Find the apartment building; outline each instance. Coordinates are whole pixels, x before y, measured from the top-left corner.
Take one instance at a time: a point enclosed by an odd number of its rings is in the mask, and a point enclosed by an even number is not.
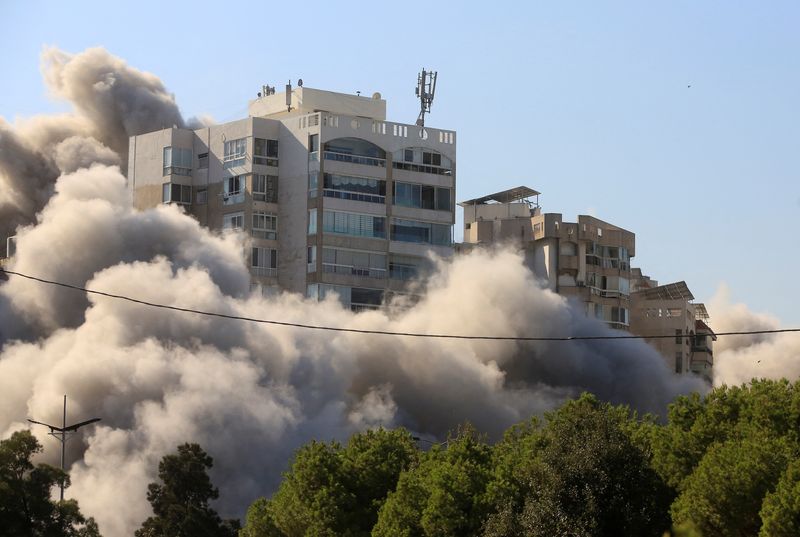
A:
[[[128,182],[135,207],[145,209],[164,203],[178,204],[202,224],[214,230],[245,232],[249,237],[247,257],[254,285],[266,290],[286,290],[321,299],[332,292],[353,309],[376,308],[424,272],[430,251],[441,256],[452,255],[456,170],[456,132],[386,121],[386,103],[377,92],[371,98],[301,87],[278,93],[267,86],[249,105],[249,116],[237,121],[195,129],[170,128],[130,138]]]
[[[459,203],[464,211],[464,244],[459,248],[468,249],[477,245],[508,244],[524,252],[526,264],[551,289],[582,304],[588,315],[604,321],[615,328],[627,329],[630,322],[630,260],[635,254],[635,235],[631,232],[591,216],[579,215],[576,222],[566,222],[560,213],[542,213],[538,200],[540,193],[528,187],[522,186]]]
[[[659,338],[646,337],[645,341],[658,350],[669,367],[679,374],[691,372],[701,375],[710,381],[713,364],[713,342],[717,337],[707,323],[709,316],[705,305],[701,303],[693,303],[694,297],[684,281],[654,286],[640,283],[648,277],[644,276],[637,283],[638,290],[631,294],[631,332],[643,336],[659,335]]]

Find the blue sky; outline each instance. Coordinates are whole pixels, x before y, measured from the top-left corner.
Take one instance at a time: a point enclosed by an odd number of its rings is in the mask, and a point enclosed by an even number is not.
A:
[[[185,116],[209,113],[220,122],[245,116],[247,102],[263,84],[279,85],[301,77],[309,87],[369,94],[379,90],[388,102],[388,119],[413,123],[418,111],[413,91],[418,70],[425,66],[439,71],[437,95],[427,124],[458,131],[458,200],[462,200],[523,184],[541,191],[543,209],[571,220],[578,214],[591,214],[637,233],[635,265],[663,283],[685,279],[698,300],[708,300],[722,281],[729,283],[734,299],[777,316],[787,325],[800,325],[794,280],[800,261],[800,183],[797,164],[800,139],[800,4],[793,2],[451,2],[242,2],[209,4],[169,2],[0,2],[0,67],[4,80],[0,94],[0,116],[7,118],[67,110],[64,104],[48,100],[38,69],[38,55],[46,43],[73,52],[101,45],[136,67],[157,74],[175,95]]]

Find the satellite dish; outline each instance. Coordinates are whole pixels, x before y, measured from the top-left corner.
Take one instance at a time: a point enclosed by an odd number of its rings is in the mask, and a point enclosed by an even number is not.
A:
[[[380,92],[376,92],[372,94],[372,99],[376,100],[380,100],[382,97],[381,93]]]
[[[300,79],[299,78],[297,83],[299,87],[302,87],[303,85],[303,81],[304,80]]]

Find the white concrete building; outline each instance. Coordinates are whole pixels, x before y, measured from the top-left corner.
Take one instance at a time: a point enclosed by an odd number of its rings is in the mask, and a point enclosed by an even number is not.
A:
[[[445,257],[452,254],[452,226],[454,222],[456,137],[453,131],[386,121],[386,102],[376,93],[371,98],[300,87],[276,94],[272,90],[250,102],[248,118],[198,129],[170,128],[130,138],[128,181],[136,208],[145,209],[161,203],[176,203],[213,230],[237,229],[251,236],[248,258],[254,284],[267,289],[282,289],[320,298],[333,291],[352,309],[375,308],[424,270],[430,250]]]

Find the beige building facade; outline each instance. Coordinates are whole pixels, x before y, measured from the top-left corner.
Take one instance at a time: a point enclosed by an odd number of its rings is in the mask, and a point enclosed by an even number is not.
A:
[[[690,372],[698,374],[710,381],[713,365],[713,346],[716,336],[708,324],[709,316],[705,305],[701,303],[693,303],[694,297],[684,281],[657,286],[643,284],[641,280],[637,284],[637,290],[631,294],[631,332],[638,335],[660,337],[645,337],[645,340],[659,351],[669,368],[680,374]]]
[[[164,203],[175,203],[212,230],[244,232],[249,238],[248,257],[253,283],[265,290],[288,290],[321,299],[332,292],[354,310],[380,307],[395,293],[402,293],[408,282],[424,273],[431,252],[441,256],[452,256],[456,169],[456,137],[453,131],[386,121],[386,103],[377,93],[370,98],[301,87],[276,94],[267,92],[249,103],[248,118],[193,130],[170,128],[130,138],[128,183],[135,207],[145,209]]]
[[[524,252],[527,266],[554,291],[581,303],[588,316],[597,318],[616,328],[627,329],[630,322],[630,285],[631,275],[630,260],[635,254],[635,235],[631,232],[591,216],[579,215],[576,222],[566,222],[560,213],[543,213],[538,203],[539,192],[526,187],[512,189],[459,203],[464,211],[464,249],[479,245],[510,245]]]

